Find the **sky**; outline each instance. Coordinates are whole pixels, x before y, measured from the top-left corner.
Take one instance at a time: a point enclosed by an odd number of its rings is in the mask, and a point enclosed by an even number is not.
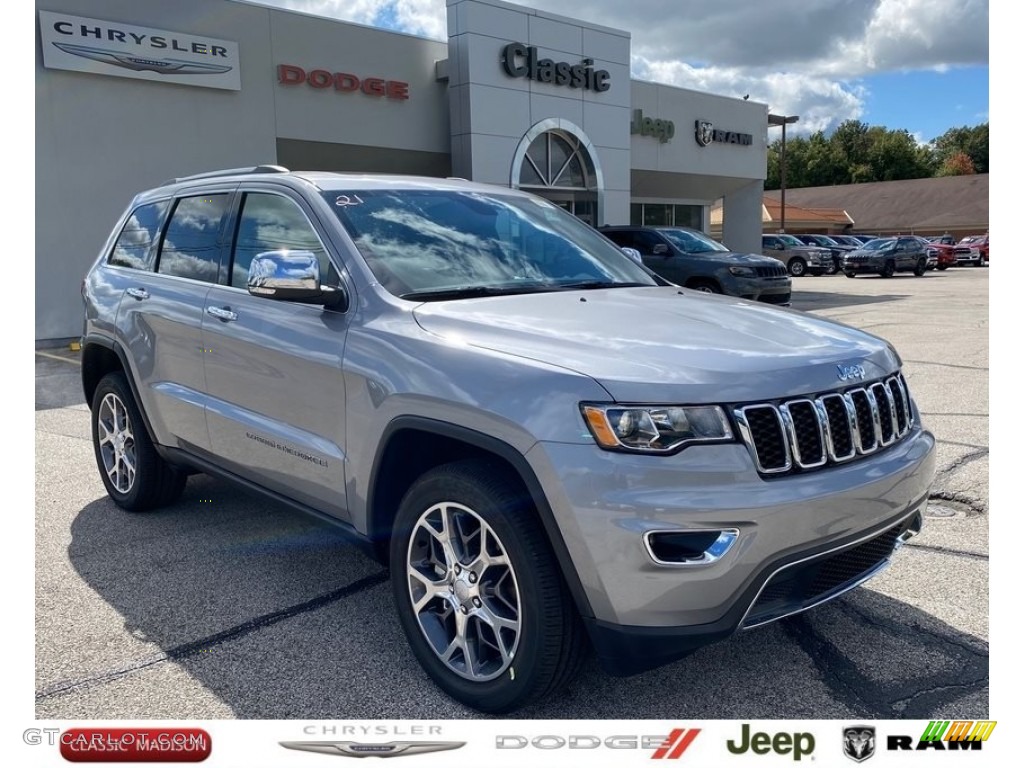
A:
[[[828,131],[852,118],[869,124],[908,131],[921,143],[933,140],[951,127],[972,126],[989,121],[989,3],[985,0],[628,0],[560,0],[556,5],[538,0],[525,5],[631,32],[632,77],[763,102],[775,113],[800,116],[794,134]],[[445,0],[254,0],[261,3],[391,29],[440,40],[446,40]]]

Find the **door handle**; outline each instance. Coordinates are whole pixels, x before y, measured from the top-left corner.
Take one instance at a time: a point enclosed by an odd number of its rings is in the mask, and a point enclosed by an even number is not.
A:
[[[137,300],[144,300],[149,298],[150,294],[143,288],[134,287],[126,289],[126,293],[131,296]]]
[[[229,322],[237,320],[238,314],[226,307],[222,307],[208,306],[206,309],[207,314],[215,317],[224,322]]]

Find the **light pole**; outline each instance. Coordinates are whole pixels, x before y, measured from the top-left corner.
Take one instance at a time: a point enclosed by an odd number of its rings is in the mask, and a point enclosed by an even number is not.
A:
[[[780,158],[780,199],[781,208],[779,230],[780,233],[785,233],[785,222],[786,208],[785,203],[786,181],[786,125],[795,123],[799,120],[799,116],[788,116],[768,114],[768,126],[777,126],[781,125],[782,129],[781,155]]]

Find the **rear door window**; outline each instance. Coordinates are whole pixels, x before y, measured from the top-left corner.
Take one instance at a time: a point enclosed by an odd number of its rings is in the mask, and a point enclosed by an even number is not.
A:
[[[230,194],[222,193],[181,198],[177,202],[165,232],[160,252],[157,271],[161,274],[176,276],[211,283],[217,283],[220,265],[221,245],[220,233],[225,212],[228,206]]]

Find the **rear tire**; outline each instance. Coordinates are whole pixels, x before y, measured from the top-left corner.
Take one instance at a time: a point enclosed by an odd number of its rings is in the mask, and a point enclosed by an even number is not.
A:
[[[936,268],[940,271],[944,271],[948,269],[950,265],[940,265]]]
[[[427,472],[414,483],[402,500],[394,524],[390,552],[391,585],[399,619],[414,655],[434,682],[451,697],[472,708],[489,713],[506,713],[549,695],[567,684],[581,668],[587,646],[583,628],[529,494],[512,472],[499,463],[484,459],[471,459],[443,465]]]
[[[168,505],[179,498],[185,486],[187,475],[163,460],[155,450],[131,390],[123,373],[113,372],[103,377],[96,388],[91,405],[92,438],[95,456],[102,480],[109,496],[119,507],[132,512],[144,511]]]

